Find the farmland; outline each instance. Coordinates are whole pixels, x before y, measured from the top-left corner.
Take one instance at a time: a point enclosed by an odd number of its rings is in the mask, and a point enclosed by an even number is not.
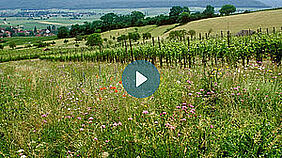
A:
[[[101,33],[85,34],[59,39],[55,36],[48,37],[2,38],[5,48],[0,51],[0,158],[5,157],[130,157],[281,157],[281,111],[282,79],[281,75],[282,43],[282,23],[278,20],[281,16],[281,9],[204,19],[190,22],[182,25],[177,24],[160,26],[150,25],[111,30]],[[155,65],[160,74],[160,84],[158,89],[152,96],[145,98],[136,98],[127,93],[124,86],[123,74],[125,67],[135,60],[146,60]],[[130,38],[128,33],[150,33],[151,37],[140,39]],[[71,25],[59,20],[43,20],[42,25],[49,24]],[[239,37],[234,34],[241,30],[248,30]],[[189,33],[188,30],[195,30],[195,34]],[[123,38],[116,39],[122,35],[128,35]],[[16,43],[15,47],[10,43]]]
[[[231,33],[235,34],[241,30],[245,29],[246,30],[250,29],[255,30],[259,28],[265,29],[267,28],[272,29],[272,27],[277,27],[279,30],[282,25],[281,20],[276,20],[279,19],[282,13],[282,9],[277,9],[279,10],[275,10],[256,12],[248,14],[237,15],[221,17],[200,20],[187,23],[187,24],[175,27],[177,25],[167,25],[158,27],[156,26],[150,26],[138,27],[138,32],[142,34],[142,33],[149,32],[155,37],[159,36],[164,37],[168,37],[169,31],[172,27],[172,31],[185,29],[186,30],[194,30],[198,33],[207,33],[211,28],[214,35],[218,34],[222,31],[226,32],[228,29]],[[129,32],[133,32],[135,28],[128,28],[126,29],[122,29],[109,31],[103,34],[104,37],[114,36],[123,34],[127,34]]]
[[[144,157],[240,157],[257,157],[262,156],[279,157],[281,153],[280,115],[281,111],[281,59],[281,31],[274,34],[259,33],[253,36],[212,38],[205,40],[198,39],[168,42],[164,41],[133,46],[132,50],[121,47],[100,51],[94,48],[81,51],[80,49],[55,49],[38,54],[38,50],[7,50],[2,52],[1,59],[9,62],[0,63],[1,98],[0,121],[0,155],[6,157],[26,156],[33,157]],[[157,67],[161,75],[161,82],[158,91],[151,97],[143,99],[136,99],[127,94],[122,85],[121,79],[122,71],[132,59],[143,59],[153,62]]]

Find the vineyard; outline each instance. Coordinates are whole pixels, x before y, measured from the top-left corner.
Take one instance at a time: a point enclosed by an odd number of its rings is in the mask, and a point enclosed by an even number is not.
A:
[[[252,59],[262,62],[264,59],[268,59],[280,65],[281,61],[282,41],[281,43],[282,33],[269,34],[262,34],[262,33],[250,36],[241,37],[231,36],[220,38],[212,38],[204,40],[192,40],[188,37],[181,40],[183,41],[165,41],[158,38],[155,42],[152,38],[152,42],[140,44],[132,44],[131,41],[123,43],[115,48],[110,48],[98,49],[92,48],[70,49],[54,49],[45,51],[38,49],[16,50],[5,50],[0,53],[0,62],[14,61],[28,59],[38,59],[56,61],[81,61],[104,62],[112,62],[128,63],[134,60],[147,60],[153,63],[158,63],[162,66],[175,66],[179,65],[185,67],[191,67],[196,64],[196,61],[200,61],[204,65],[216,65],[220,63],[225,63],[237,65],[240,61],[244,67]]]
[[[0,157],[103,157],[208,157],[281,157],[281,113],[282,79],[281,74],[282,32],[270,33],[261,33],[240,37],[232,36],[195,39],[187,36],[178,40],[168,41],[164,39],[158,38],[143,42],[122,41],[116,48],[93,47],[85,48],[61,49],[57,48],[47,49],[3,50],[0,54]],[[159,88],[151,97],[142,99],[133,98],[124,89],[122,85],[122,73],[125,67],[133,60],[146,60],[155,64],[160,73],[160,83]]]
[[[168,66],[176,65],[174,66],[180,65],[185,67],[195,65],[196,58],[201,60],[203,64],[217,65],[219,62],[224,63],[235,64],[241,61],[244,66],[249,63],[250,59],[254,59],[262,62],[263,58],[270,59],[277,64],[281,64],[282,38],[282,34],[280,33],[268,35],[260,34],[254,36],[226,38],[224,39],[212,39],[201,41],[199,40],[191,42],[189,38],[183,42],[175,42],[161,43],[159,39],[157,45],[151,44],[143,45],[135,47],[125,48],[109,49],[94,51],[84,51],[80,53],[70,53],[47,55],[40,56],[40,59],[45,59],[55,61],[74,61],[119,62],[123,63],[135,60],[149,60],[153,63],[159,62],[161,66],[165,64]]]

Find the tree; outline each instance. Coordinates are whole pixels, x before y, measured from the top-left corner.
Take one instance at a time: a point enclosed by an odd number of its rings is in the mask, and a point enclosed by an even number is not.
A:
[[[145,16],[142,12],[138,11],[133,11],[131,14],[131,25],[134,25],[132,26],[136,25],[137,21],[139,20],[143,20]]]
[[[120,35],[122,36],[117,37],[117,42],[120,42],[128,39],[128,36],[124,35]]]
[[[219,11],[221,15],[230,15],[230,14],[235,12],[236,11],[236,7],[233,5],[226,5],[222,6],[222,7]]]
[[[184,12],[180,14],[179,21],[181,23],[186,23],[190,21],[190,13],[186,12]]]
[[[146,40],[151,38],[152,37],[151,33],[147,32],[148,33],[143,33],[142,36],[142,38]]]
[[[101,46],[103,44],[103,40],[101,36],[101,34],[95,33],[93,34],[92,34],[88,36],[86,45],[93,46]]]
[[[109,13],[107,14],[106,14],[100,18],[103,22],[104,26],[104,27],[106,30],[110,30],[110,29],[114,28],[114,22],[115,24],[118,18],[118,15],[117,15],[113,13]]]
[[[183,7],[183,8],[180,6],[173,6],[170,10],[169,16],[173,17],[174,16],[179,16],[182,12],[186,12],[190,13],[190,11],[188,7]]]
[[[183,7],[183,8],[179,6],[173,6],[170,10],[169,16],[171,20],[172,19],[173,22],[177,22],[178,19],[181,14],[181,13],[185,12],[189,14],[190,14],[190,11],[188,7]]]
[[[80,26],[77,24],[73,25],[72,24],[69,35],[71,36],[69,37],[74,37],[78,35],[79,35],[80,31],[81,33],[80,29]]]
[[[196,31],[194,30],[190,30],[189,29],[188,34],[192,37],[196,35]]]
[[[76,44],[78,41],[82,41],[83,39],[84,38],[80,35],[77,35],[75,38]]]
[[[13,41],[9,43],[9,47],[13,49],[16,47],[16,43]]]
[[[209,5],[207,5],[205,11],[204,9],[203,13],[206,17],[210,17],[209,18],[214,16],[215,11],[213,6]]]
[[[132,33],[128,33],[128,38],[135,41],[139,40],[141,37],[139,33],[138,32],[134,32]]]
[[[186,30],[175,30],[177,31],[172,31],[169,33],[169,37],[172,41],[172,39],[176,40],[175,39],[181,40],[186,37],[184,36],[187,34]]]
[[[58,35],[57,33],[58,38],[65,38],[69,37],[69,31],[67,27],[63,26],[64,27],[60,27],[58,30]]]

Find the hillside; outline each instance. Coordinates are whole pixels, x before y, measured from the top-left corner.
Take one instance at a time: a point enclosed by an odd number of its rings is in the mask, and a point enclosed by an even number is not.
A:
[[[180,26],[172,30],[178,30],[182,29],[189,30],[194,30],[198,33],[199,32],[208,32],[211,28],[213,31],[213,33],[219,33],[221,30],[224,31],[230,30],[232,33],[236,33],[243,29],[251,29],[255,30],[259,28],[260,26],[262,29],[269,28],[276,27],[280,30],[282,26],[282,21],[277,19],[281,18],[282,13],[282,9],[277,10],[263,11],[253,13],[236,15],[230,16],[207,19],[196,21],[191,22],[182,26]],[[168,33],[167,33],[163,35],[164,37],[168,36],[169,31]]]
[[[282,5],[282,0],[257,0],[260,1],[265,4],[273,7],[281,7]]]
[[[197,33],[201,32],[203,33],[207,32],[211,29],[213,30],[212,34],[221,32],[221,30],[226,31],[229,29],[232,33],[236,33],[243,29],[256,29],[260,27],[265,28],[269,28],[276,27],[280,29],[282,26],[282,21],[276,20],[281,17],[282,13],[282,9],[278,10],[263,11],[246,14],[235,15],[223,17],[214,18],[195,21],[189,23],[175,28],[176,24],[172,25],[167,25],[161,26],[151,25],[139,27],[135,27],[113,30],[105,32],[102,34],[104,38],[110,38],[111,35],[117,37],[124,34],[128,34],[128,32],[134,32],[135,28],[139,29],[137,31],[141,34],[146,32],[150,32],[154,37],[160,36],[167,37],[169,32],[168,30],[178,30],[183,29],[187,30],[194,29]]]
[[[163,7],[169,7],[177,5],[193,7],[204,7],[209,4],[216,7],[220,7],[226,4],[232,4],[238,7],[252,7],[265,8],[271,6],[266,4],[258,0],[235,0],[237,1],[231,0],[102,0],[50,0],[46,1],[32,0],[1,0],[0,9],[35,9],[58,8],[67,8],[71,9],[92,8],[140,8]]]

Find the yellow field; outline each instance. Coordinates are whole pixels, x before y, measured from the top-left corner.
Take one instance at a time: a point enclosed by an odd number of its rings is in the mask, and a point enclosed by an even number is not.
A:
[[[212,34],[220,33],[221,29],[223,31],[231,30],[231,33],[236,33],[244,29],[249,29],[256,30],[261,27],[265,32],[265,28],[269,28],[272,32],[272,27],[276,27],[278,29],[276,30],[281,30],[282,24],[282,9],[277,10],[265,11],[264,11],[246,14],[237,15],[207,19],[196,21],[191,22],[187,24],[177,27],[172,30],[179,30],[183,29],[188,30],[194,30],[198,33],[203,33],[207,32],[211,29],[213,30]],[[168,32],[163,35],[163,37],[164,37],[168,36],[169,32]]]

